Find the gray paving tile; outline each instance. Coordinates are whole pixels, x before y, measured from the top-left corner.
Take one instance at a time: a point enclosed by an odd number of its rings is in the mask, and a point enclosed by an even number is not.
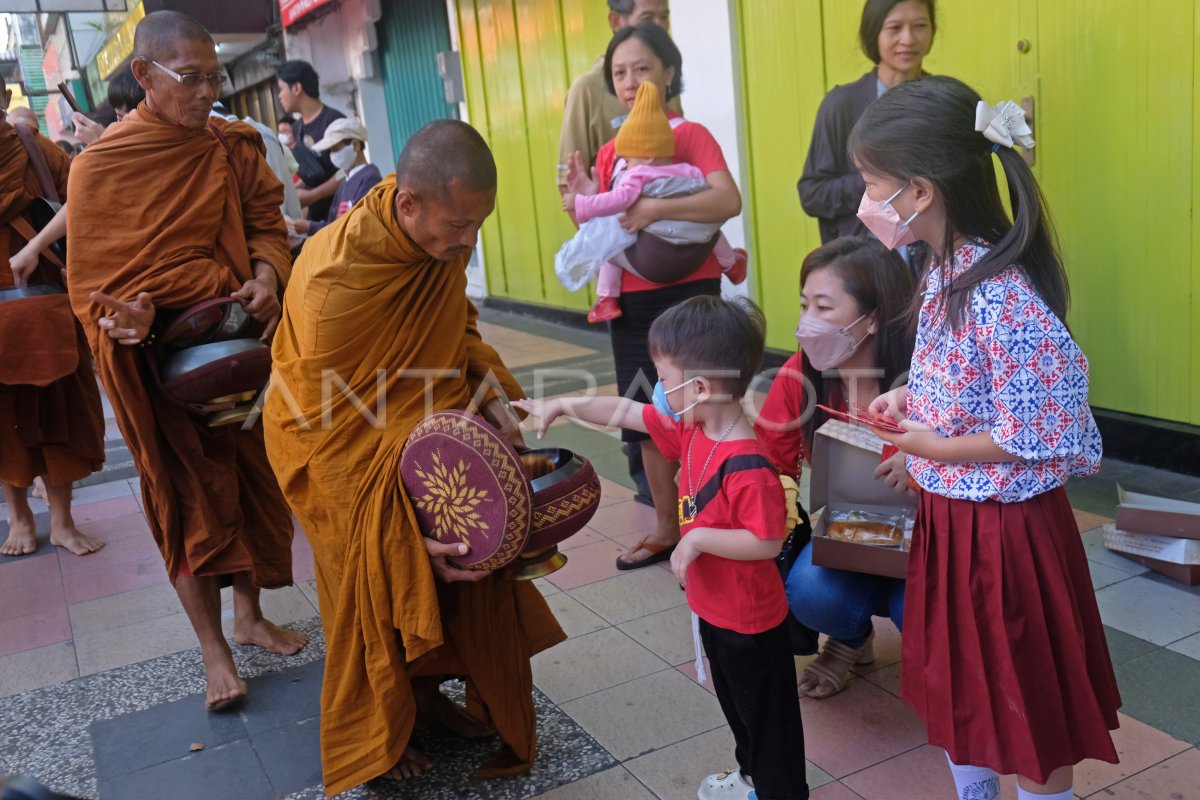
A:
[[[163,797],[172,800],[268,800],[276,796],[249,741],[242,739],[232,743],[209,749],[138,771],[99,780],[100,800],[156,800]]]
[[[302,666],[265,674],[247,681],[248,694],[239,711],[247,732],[252,735],[317,716],[320,712],[320,698],[324,661],[315,661]]]
[[[1189,656],[1194,659],[1200,661],[1200,633],[1173,643],[1167,646],[1169,650]]]
[[[94,723],[90,727],[97,776],[103,779],[134,772],[186,756],[192,743],[199,742],[210,748],[247,737],[247,730],[237,713],[211,713],[195,698],[186,698],[137,712]]]
[[[1105,587],[1133,577],[1131,573],[1107,564],[1096,561],[1089,560],[1088,565],[1090,570],[1093,589],[1098,590]]]
[[[1149,580],[1164,586],[1200,597],[1200,584],[1189,586],[1183,583],[1177,581],[1153,570],[1152,569],[1143,576]]]
[[[1107,625],[1104,628],[1110,656],[1114,667],[1145,655],[1159,648],[1160,646]]]
[[[1161,648],[1115,667],[1119,687],[1124,704],[1122,711],[1132,717],[1184,741],[1200,745],[1200,673],[1200,662],[1185,655]]]
[[[1200,631],[1200,599],[1186,592],[1151,581],[1144,576],[1137,576],[1099,590],[1096,597],[1104,623],[1159,645],[1166,645]]]
[[[250,741],[259,759],[262,768],[278,796],[284,796],[321,784],[322,772],[320,752],[320,724],[318,718],[312,718],[253,735]]]

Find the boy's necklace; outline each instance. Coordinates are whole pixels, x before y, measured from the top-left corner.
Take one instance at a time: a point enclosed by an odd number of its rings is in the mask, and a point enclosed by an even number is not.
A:
[[[680,499],[679,516],[681,525],[693,522],[697,514],[695,487],[692,472],[692,448],[700,426],[696,426],[693,430],[688,447],[686,461],[686,467],[688,482],[688,494]],[[738,422],[742,419],[744,412],[740,412],[716,441],[710,451],[703,465],[699,478],[702,485],[708,467],[715,452],[730,434]]]

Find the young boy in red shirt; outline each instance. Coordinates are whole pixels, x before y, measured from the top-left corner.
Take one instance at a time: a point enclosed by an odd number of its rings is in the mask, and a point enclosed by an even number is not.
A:
[[[805,774],[803,735],[790,640],[785,623],[788,610],[784,588],[774,561],[785,535],[786,509],[779,475],[759,447],[741,401],[762,359],[765,331],[762,313],[749,301],[734,302],[711,296],[696,296],[668,310],[652,323],[648,348],[658,373],[653,406],[613,396],[517,401],[513,403],[538,418],[539,438],[557,417],[564,414],[591,423],[648,432],[668,460],[680,459],[679,510],[682,537],[671,558],[671,568],[686,590],[689,606],[699,618],[699,634],[708,656],[717,697],[734,736],[739,769],[708,776],[698,789],[699,800],[805,800],[809,795]]]

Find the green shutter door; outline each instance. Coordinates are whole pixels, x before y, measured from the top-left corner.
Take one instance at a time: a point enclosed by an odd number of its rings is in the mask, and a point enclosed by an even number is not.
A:
[[[378,29],[380,58],[393,151],[398,154],[410,136],[426,124],[436,119],[458,118],[457,105],[446,103],[442,81],[438,74],[436,56],[437,52],[451,50],[445,0],[393,0],[383,3],[383,14]]]

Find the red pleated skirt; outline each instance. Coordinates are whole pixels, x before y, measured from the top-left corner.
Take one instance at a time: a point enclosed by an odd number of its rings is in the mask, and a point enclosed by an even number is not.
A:
[[[944,748],[956,764],[988,767],[1001,774],[1017,774],[1044,784],[1052,770],[1090,758],[1117,764],[1118,758],[1109,731],[1119,727],[1117,711],[1121,703],[1081,539],[1065,490],[1061,487],[1020,503],[970,502],[922,492],[907,577],[900,694],[925,721],[930,743]]]

